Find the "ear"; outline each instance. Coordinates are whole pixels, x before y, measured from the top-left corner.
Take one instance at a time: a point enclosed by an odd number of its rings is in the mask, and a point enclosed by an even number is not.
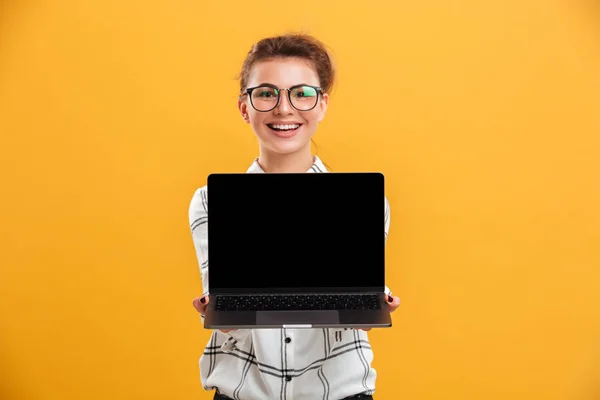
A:
[[[250,123],[248,111],[248,106],[244,96],[243,98],[239,98],[238,101],[238,108],[242,117],[243,118],[245,122]]]
[[[329,97],[327,93],[323,93],[319,102],[319,122],[320,122],[324,119],[328,106]]]

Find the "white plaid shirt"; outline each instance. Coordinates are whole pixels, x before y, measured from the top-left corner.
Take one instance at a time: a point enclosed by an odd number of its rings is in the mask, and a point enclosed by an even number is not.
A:
[[[373,394],[375,390],[376,372],[372,366],[373,354],[366,331],[351,329],[242,329],[226,333],[214,330],[199,361],[201,381],[205,390],[216,390],[227,397],[237,400],[298,400],[309,399],[337,400],[360,393]],[[194,193],[189,209],[189,222],[200,268],[204,294],[208,293],[209,274],[207,232],[207,187],[203,186]],[[323,173],[327,171],[320,158],[316,157],[308,173]],[[390,223],[389,201],[385,197],[384,224],[386,240]],[[256,159],[246,173],[264,173]],[[386,285],[386,294],[392,294]]]

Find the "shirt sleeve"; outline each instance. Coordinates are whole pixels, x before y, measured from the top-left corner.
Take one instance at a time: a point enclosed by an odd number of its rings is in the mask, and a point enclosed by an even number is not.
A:
[[[189,223],[198,262],[200,269],[203,292],[202,296],[209,294],[209,276],[208,253],[208,213],[207,186],[204,187],[197,189],[192,198],[189,208]],[[240,329],[225,333],[234,339],[238,342],[242,342],[250,333],[250,329]],[[200,315],[202,322],[204,322],[204,316]]]
[[[385,241],[387,242],[388,235],[390,226],[390,206],[387,197],[385,197],[384,220]],[[389,296],[393,295],[390,289],[386,284],[385,289],[385,293]]]

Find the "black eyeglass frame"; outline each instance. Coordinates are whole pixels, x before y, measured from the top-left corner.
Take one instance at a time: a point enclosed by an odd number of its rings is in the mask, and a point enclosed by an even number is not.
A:
[[[323,95],[323,91],[321,87],[311,85],[303,84],[295,85],[287,89],[283,88],[283,89],[271,84],[263,84],[261,85],[245,89],[241,96],[248,95],[252,106],[256,111],[261,112],[267,112],[271,111],[276,108],[279,104],[281,97],[281,91],[287,91],[288,95],[288,101],[291,106],[295,109],[299,111],[309,111],[315,108],[319,101],[319,94]],[[270,109],[266,110],[261,110],[257,109],[253,103],[252,98],[252,92],[256,89],[262,87],[269,87],[277,91],[278,95],[277,101],[275,105]],[[309,87],[315,90],[317,93],[315,104],[309,109],[299,109],[295,107],[291,99],[291,91],[300,87]]]

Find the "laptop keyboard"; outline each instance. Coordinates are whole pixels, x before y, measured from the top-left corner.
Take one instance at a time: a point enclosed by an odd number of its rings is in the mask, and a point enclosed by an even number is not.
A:
[[[376,310],[380,309],[378,294],[338,294],[336,295],[222,295],[216,296],[216,303],[215,308],[219,311],[267,311],[290,310]]]

